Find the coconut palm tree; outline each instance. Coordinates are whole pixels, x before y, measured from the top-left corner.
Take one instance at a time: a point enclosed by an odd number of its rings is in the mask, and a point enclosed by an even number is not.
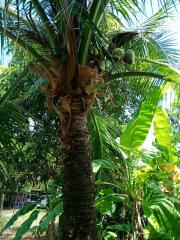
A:
[[[95,225],[94,188],[89,145],[87,125],[87,115],[94,101],[98,87],[105,87],[105,92],[108,87],[104,82],[111,82],[116,79],[121,80],[125,78],[136,77],[147,77],[171,81],[177,81],[177,76],[173,69],[169,69],[169,61],[164,63],[142,58],[142,57],[149,55],[146,51],[147,45],[146,39],[150,42],[157,42],[148,34],[153,32],[152,23],[160,21],[161,17],[157,15],[155,20],[140,27],[140,31],[136,29],[131,31],[123,31],[124,21],[130,22],[136,17],[135,10],[141,9],[143,1],[135,1],[95,0],[91,1],[81,0],[68,1],[70,0],[34,0],[20,1],[6,0],[1,6],[1,13],[0,30],[1,34],[21,47],[28,55],[26,59],[27,64],[18,79],[14,81],[11,88],[1,99],[1,104],[29,71],[29,73],[36,75],[47,80],[47,85],[41,88],[48,96],[47,106],[58,114],[60,121],[60,136],[63,153],[63,166],[64,184],[63,188],[64,204],[64,216],[63,239],[88,239],[95,239],[96,231]],[[145,62],[151,65],[154,64],[158,66],[144,71],[139,63],[139,70],[131,68],[135,58],[133,49],[122,49],[122,46],[130,44],[132,39],[137,41],[136,47],[142,45],[140,57],[136,59],[141,63]],[[119,27],[112,32],[108,31],[106,32],[109,22],[116,21]],[[163,6],[167,10],[170,3],[168,0],[168,4],[163,2]],[[110,67],[103,70],[102,65],[107,66],[108,60]],[[157,43],[156,50],[163,49]],[[161,50],[161,58],[166,55]],[[162,5],[162,0],[157,2]],[[149,48],[150,53],[152,48]]]

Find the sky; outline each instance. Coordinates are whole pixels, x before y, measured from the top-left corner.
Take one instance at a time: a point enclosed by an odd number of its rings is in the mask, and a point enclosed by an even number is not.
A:
[[[168,30],[169,28],[169,31],[173,33],[173,37],[174,37],[176,43],[178,44],[176,46],[179,50],[180,48],[180,4],[179,2],[176,6],[176,9],[174,9],[172,15],[173,17],[170,19],[168,19],[165,25],[165,27],[166,25]],[[157,6],[157,1],[155,0],[153,1],[154,5],[153,6],[155,10]]]
[[[172,19],[169,19],[167,22],[167,27],[170,31],[174,33],[174,37],[176,41],[177,45],[176,46],[179,50],[180,48],[180,4],[178,5],[179,13],[175,12],[174,15],[176,16]]]

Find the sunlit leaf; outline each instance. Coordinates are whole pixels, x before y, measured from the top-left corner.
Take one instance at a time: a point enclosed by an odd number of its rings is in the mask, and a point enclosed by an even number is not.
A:
[[[97,173],[100,168],[113,169],[117,169],[117,167],[119,166],[115,165],[115,163],[110,160],[96,159],[98,160],[93,160],[93,172],[96,173]]]
[[[23,236],[24,235],[29,231],[33,222],[37,219],[39,212],[38,210],[34,210],[30,215],[27,220],[22,223],[22,224],[18,229],[15,236],[14,240],[21,240]]]
[[[156,137],[157,140],[159,144],[167,149],[168,149],[169,153],[169,160],[174,161],[176,160],[176,158],[173,154],[173,152],[175,149],[173,145],[173,139],[171,133],[171,127],[169,123],[169,120],[167,115],[162,109],[162,107],[158,107],[155,114],[154,119],[154,129]]]
[[[124,150],[128,149],[130,150],[134,150],[141,146],[144,142],[148,133],[155,113],[159,98],[160,94],[160,92],[159,88],[155,88],[154,90],[149,92],[148,96],[142,104],[138,114],[128,125],[121,137],[120,139],[120,143],[122,147],[125,147]]]
[[[0,234],[1,236],[4,231],[12,226],[20,216],[24,215],[29,212],[33,210],[36,206],[37,204],[35,203],[31,203],[33,204],[27,204],[22,207],[24,208],[22,208],[13,215],[10,219],[5,225],[1,231]]]

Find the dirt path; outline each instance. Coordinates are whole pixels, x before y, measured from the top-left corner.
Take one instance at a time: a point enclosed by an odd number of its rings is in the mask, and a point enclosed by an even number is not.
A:
[[[15,236],[16,232],[16,231],[12,229],[13,230],[8,230],[3,234],[4,235],[0,237],[0,240],[13,240]],[[22,239],[23,240],[37,240],[31,235],[33,234],[29,233],[25,235]],[[46,236],[42,236],[41,239],[42,240],[47,240]]]
[[[0,240],[13,240],[15,236],[16,232],[16,231],[28,217],[31,214],[29,213],[25,215],[20,217],[14,224],[11,229],[6,230],[3,234],[4,235],[0,236]],[[2,218],[3,220],[0,225],[0,231],[3,227],[13,215],[16,211],[16,210],[11,209],[9,210],[4,210],[2,214]],[[35,239],[32,235],[32,233],[28,233],[21,239],[24,240],[35,240]],[[43,215],[43,213],[41,214],[40,212],[38,219],[33,223],[32,227],[38,225],[39,221]],[[45,240],[47,239],[44,235],[41,240]]]
[[[15,236],[15,231],[11,230],[7,230],[3,235],[3,236],[0,237],[0,240],[13,240]],[[30,234],[27,234],[21,239],[26,240],[35,240],[35,238],[33,238],[32,234],[28,233]]]

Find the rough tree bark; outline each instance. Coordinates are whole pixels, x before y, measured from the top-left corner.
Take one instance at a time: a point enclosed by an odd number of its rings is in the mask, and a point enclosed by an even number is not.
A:
[[[71,100],[71,112],[69,128],[68,128],[66,136],[62,141],[63,142],[65,155],[64,160],[64,219],[63,236],[63,240],[95,240],[95,219],[94,196],[94,186],[92,172],[91,161],[89,147],[87,124],[87,111],[84,111],[83,106],[83,101],[81,97],[76,97]]]
[[[64,197],[64,213],[63,236],[63,240],[95,240],[95,212],[94,187],[90,154],[89,147],[87,125],[87,118],[88,110],[91,106],[96,95],[96,92],[98,88],[103,82],[102,76],[98,74],[97,70],[90,67],[89,66],[79,67],[72,49],[72,54],[69,53],[69,55],[64,65],[56,58],[49,60],[50,69],[46,69],[44,66],[40,65],[33,66],[33,72],[42,76],[49,81],[49,84],[42,89],[49,94],[48,106],[56,112],[57,112],[61,120],[61,141],[63,146],[64,158],[63,164],[64,170],[64,177],[63,181],[64,185],[63,189]],[[71,49],[75,48],[74,44],[70,41],[69,46],[72,45]],[[69,37],[72,41],[73,34]]]

